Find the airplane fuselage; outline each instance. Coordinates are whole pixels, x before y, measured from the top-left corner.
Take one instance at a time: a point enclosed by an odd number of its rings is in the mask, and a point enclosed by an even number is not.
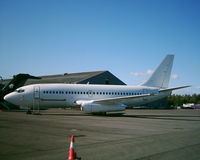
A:
[[[9,95],[14,99],[14,103],[23,106],[27,106],[31,107],[38,106],[42,108],[68,107],[72,107],[77,106],[77,101],[80,101],[98,100],[117,97],[138,96],[146,94],[155,94],[152,96],[139,98],[135,99],[125,100],[120,102],[127,106],[132,106],[144,104],[164,97],[170,94],[170,92],[164,94],[158,92],[158,88],[153,87],[137,86],[115,85],[93,85],[87,84],[89,85],[77,84],[36,84],[22,87],[18,89],[14,92]],[[9,100],[12,102],[12,99]],[[18,96],[18,98],[15,97]]]

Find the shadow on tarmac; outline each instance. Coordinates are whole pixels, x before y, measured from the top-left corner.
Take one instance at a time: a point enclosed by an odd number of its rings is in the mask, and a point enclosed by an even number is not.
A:
[[[70,113],[43,113],[40,115],[44,115],[57,116],[91,116],[91,114],[77,114],[79,113],[76,114],[72,113],[74,114]]]
[[[187,121],[200,121],[200,120],[200,116],[194,116],[190,115],[192,116],[184,115],[127,115],[123,113],[108,113],[105,115],[98,115],[94,114],[96,115],[91,114],[73,113],[68,113],[70,114],[66,113],[65,114],[59,113],[46,113],[41,115],[61,116],[89,116],[106,117],[116,117],[133,118],[150,119],[166,120],[170,120]],[[199,119],[189,119],[191,118],[199,118]]]
[[[161,120],[159,119],[166,120],[172,120],[187,121],[200,121],[200,119],[199,120],[197,119],[186,119],[189,118],[200,118],[200,117],[200,116],[194,116],[178,115],[128,115],[121,113],[117,114],[117,113],[115,114],[108,114],[105,116],[110,117],[120,117],[135,118],[150,119],[157,119]]]

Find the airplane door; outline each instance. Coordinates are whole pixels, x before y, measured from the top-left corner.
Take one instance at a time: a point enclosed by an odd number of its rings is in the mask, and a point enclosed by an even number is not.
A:
[[[34,99],[39,99],[40,97],[40,90],[39,86],[35,86],[34,89]]]
[[[39,113],[40,99],[40,87],[38,86],[34,86],[34,93],[33,97],[34,95],[33,106],[33,113],[39,112],[37,113]]]
[[[143,94],[146,94],[147,93],[146,89],[143,89]]]
[[[148,94],[148,91],[145,89],[143,89],[143,94]],[[149,99],[146,97],[144,97],[143,100],[146,101]]]

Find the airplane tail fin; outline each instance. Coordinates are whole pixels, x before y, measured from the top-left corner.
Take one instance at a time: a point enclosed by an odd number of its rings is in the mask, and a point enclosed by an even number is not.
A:
[[[157,68],[151,76],[146,82],[141,85],[145,86],[154,87],[163,88],[167,88],[168,86],[171,74],[172,67],[173,63],[174,55],[167,55],[160,65]]]

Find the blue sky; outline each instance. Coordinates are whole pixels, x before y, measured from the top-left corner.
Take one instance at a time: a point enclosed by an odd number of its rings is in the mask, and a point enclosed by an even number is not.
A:
[[[200,0],[98,0],[16,0],[0,0],[0,50],[1,64],[0,75],[4,78],[11,78],[13,74],[24,73],[28,73],[34,75],[44,75],[101,70],[108,70],[125,82],[130,85],[136,85],[142,82],[150,76],[151,71],[155,69],[162,60],[168,54],[174,54],[175,58],[172,72],[173,76],[170,82],[170,87],[185,85],[193,85],[190,88],[175,92],[185,94],[200,93],[200,75],[199,77],[200,61]]]

